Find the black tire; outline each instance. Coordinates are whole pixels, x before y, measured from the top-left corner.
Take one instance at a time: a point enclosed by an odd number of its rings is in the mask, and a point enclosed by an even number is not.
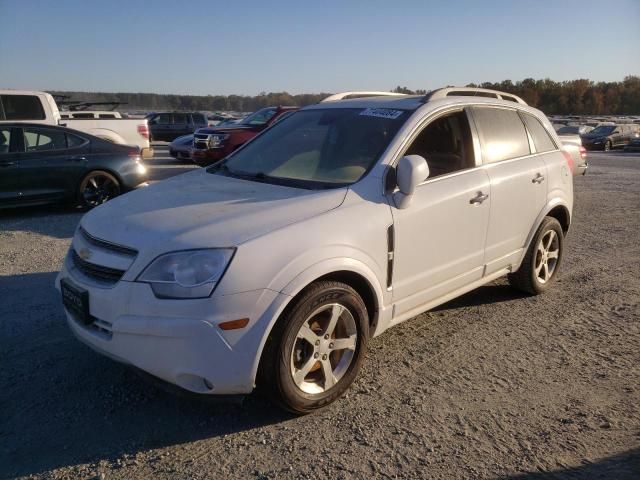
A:
[[[607,140],[604,145],[604,151],[610,151],[612,147],[611,141]]]
[[[533,238],[529,246],[520,268],[515,272],[508,275],[508,279],[511,285],[516,288],[532,295],[537,295],[547,290],[554,282],[562,262],[564,242],[564,234],[561,226],[557,219],[550,217],[545,217]],[[550,247],[555,247],[551,250],[557,250],[557,257],[553,258],[545,256],[539,249],[542,239],[546,239],[553,236],[551,235],[555,235],[550,243]],[[552,267],[547,263],[546,271],[549,276],[546,280],[541,279],[544,275],[545,269],[543,265],[538,273],[538,268],[545,259],[549,262],[555,260]],[[558,242],[554,245],[551,245],[554,241]]]
[[[88,173],[81,182],[77,194],[80,205],[86,208],[92,208],[98,206],[115,197],[121,193],[121,187],[117,178],[108,172],[100,170],[96,170]]]
[[[320,281],[311,285],[299,295],[285,311],[270,333],[264,348],[257,380],[259,390],[265,393],[277,404],[286,410],[298,414],[307,414],[327,406],[342,396],[355,379],[364,359],[369,333],[368,329],[369,321],[367,310],[363,300],[353,288],[343,283],[331,281]],[[305,341],[297,336],[302,326],[313,318],[313,314],[325,306],[329,307],[337,304],[348,310],[351,316],[349,321],[354,320],[357,335],[351,359],[344,373],[333,386],[320,393],[309,393],[301,389],[294,380],[292,369],[298,343]],[[311,360],[311,353],[308,358],[309,363],[320,364],[320,360]],[[331,366],[331,353],[328,361]],[[313,369],[309,375],[315,375]]]

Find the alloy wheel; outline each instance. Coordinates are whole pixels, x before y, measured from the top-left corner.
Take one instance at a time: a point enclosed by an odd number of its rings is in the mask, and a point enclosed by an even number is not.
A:
[[[355,320],[349,309],[337,303],[322,306],[309,315],[298,331],[291,355],[290,364],[290,372],[294,382],[299,389],[308,394],[324,393],[334,387],[346,373],[354,358],[358,337],[358,333]]]
[[[548,230],[541,238],[538,244],[536,253],[534,270],[537,281],[541,284],[545,284],[550,280],[554,273],[558,263],[560,248],[560,243],[557,233],[553,230]]]
[[[99,173],[94,173],[85,179],[82,195],[86,205],[93,207],[100,205],[113,198],[121,192],[118,183],[112,177]]]

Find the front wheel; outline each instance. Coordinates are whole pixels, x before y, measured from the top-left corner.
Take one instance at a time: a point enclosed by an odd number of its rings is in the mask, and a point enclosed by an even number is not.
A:
[[[121,193],[120,185],[117,179],[110,173],[103,171],[93,171],[86,175],[80,184],[78,195],[79,201],[81,205],[88,208],[92,208],[102,204],[111,199],[117,196]]]
[[[347,390],[356,377],[363,360],[367,343],[369,319],[363,300],[353,288],[340,282],[322,281],[311,285],[295,302],[293,306],[278,320],[265,345],[258,381],[259,387],[265,390],[273,400],[287,410],[300,414],[310,413],[335,401]]]
[[[519,270],[509,275],[508,278],[511,285],[525,292],[535,295],[539,294],[548,289],[555,279],[563,256],[564,238],[562,228],[557,219],[550,217],[545,218],[534,236]]]

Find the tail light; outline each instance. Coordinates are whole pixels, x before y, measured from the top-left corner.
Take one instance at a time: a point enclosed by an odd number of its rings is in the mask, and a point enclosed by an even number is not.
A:
[[[564,155],[565,159],[567,162],[569,169],[570,173],[574,171],[574,162],[572,157],[570,153],[565,150],[562,150],[562,154]]]
[[[582,146],[579,147],[580,156],[583,160],[586,159],[587,155],[587,150]]]
[[[145,124],[140,124],[137,126],[137,130],[139,134],[143,137],[148,139],[149,137],[149,131],[148,126],[145,122]]]

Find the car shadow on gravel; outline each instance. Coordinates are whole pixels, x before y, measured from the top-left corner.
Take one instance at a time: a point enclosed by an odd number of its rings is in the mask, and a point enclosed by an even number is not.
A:
[[[586,461],[583,466],[545,472],[526,473],[512,476],[499,477],[505,480],[555,480],[598,479],[637,480],[640,476],[640,449],[634,449],[618,455],[606,458],[596,462],[590,462]]]
[[[4,210],[0,210],[0,232],[22,231],[26,231],[46,236],[63,239],[71,237],[81,217],[87,210],[82,208],[69,205],[63,205],[53,204],[49,205],[20,207]]]
[[[491,304],[517,300],[530,296],[525,293],[518,290],[512,287],[508,284],[500,284],[492,283],[481,287],[433,309],[432,312],[453,310],[461,308]]]
[[[223,442],[223,436],[293,419],[258,395],[246,397],[242,405],[170,394],[145,380],[132,369],[97,354],[76,340],[66,324],[58,293],[54,286],[55,272],[0,277],[0,315],[0,410],[3,418],[0,424],[0,479],[43,474],[53,469],[101,461],[111,462],[117,469],[117,459],[158,448],[190,443],[202,439]],[[156,454],[146,455],[144,461],[153,462]]]

